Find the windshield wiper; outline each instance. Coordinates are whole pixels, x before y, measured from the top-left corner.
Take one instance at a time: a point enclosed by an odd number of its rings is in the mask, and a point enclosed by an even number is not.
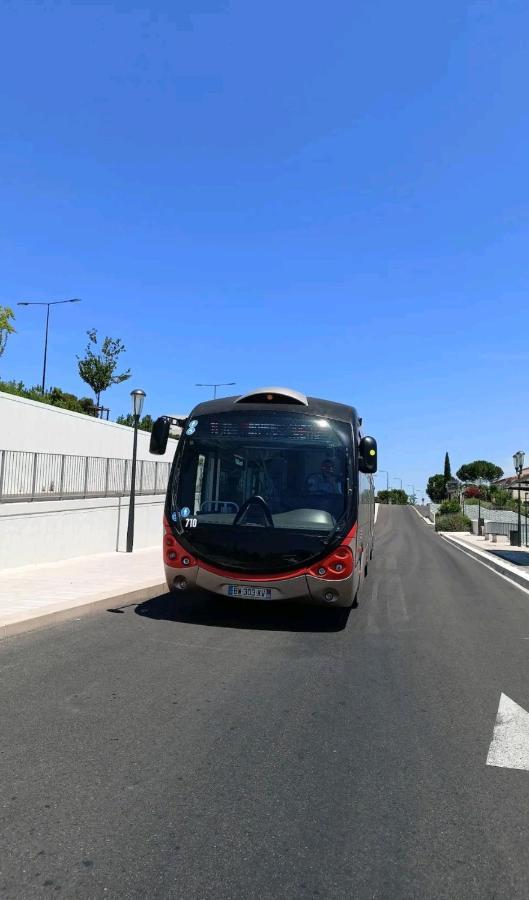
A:
[[[322,543],[326,546],[332,542],[339,534],[341,530],[344,530],[344,528],[347,524],[347,510],[345,510],[338,520],[333,529],[324,539]]]

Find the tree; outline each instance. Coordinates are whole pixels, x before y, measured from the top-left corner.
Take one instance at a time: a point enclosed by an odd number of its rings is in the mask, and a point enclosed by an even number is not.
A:
[[[408,501],[408,496],[404,490],[396,489],[388,490],[383,490],[379,491],[376,498],[377,502],[384,504],[390,503],[394,505],[406,505]]]
[[[102,344],[100,353],[95,353],[93,348],[97,347],[97,329],[92,329],[87,332],[89,339],[84,358],[77,357],[80,377],[92,388],[96,397],[96,405],[100,406],[100,395],[112,385],[121,383],[130,378],[131,374],[130,368],[121,374],[114,374],[118,364],[119,357],[126,349],[120,339],[105,337]]]
[[[445,453],[444,472],[444,476],[445,484],[450,478],[451,480],[451,469],[449,457],[448,452]]]
[[[516,499],[512,497],[509,491],[498,489],[491,493],[491,499],[495,508],[500,509],[517,508]]]
[[[468,482],[473,482],[478,480],[482,480],[488,482],[494,481],[502,477],[503,473],[502,469],[490,462],[483,460],[477,460],[460,467],[456,474],[461,481]]]
[[[13,333],[15,333],[15,329],[11,322],[14,318],[13,310],[9,307],[0,306],[0,357],[3,355],[7,341],[8,336]]]
[[[152,431],[153,423],[152,417],[147,413],[138,423],[138,428],[145,431],[150,432]],[[120,424],[128,426],[133,427],[134,423],[134,418],[132,414],[129,414],[125,416],[119,416],[116,421],[119,425]]]
[[[432,502],[439,503],[443,501],[447,496],[446,489],[446,484],[444,474],[436,474],[429,477],[427,485],[426,492]]]

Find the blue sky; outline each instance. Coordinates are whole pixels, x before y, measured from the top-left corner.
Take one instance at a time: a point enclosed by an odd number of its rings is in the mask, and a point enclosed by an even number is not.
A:
[[[528,235],[528,5],[520,0],[442,3],[336,0],[327,3],[227,0],[80,2],[4,2],[0,33],[1,272],[0,303],[81,296],[83,303],[54,310],[50,336],[48,382],[78,393],[89,393],[77,375],[75,355],[84,349],[88,327],[123,339],[134,378],[104,396],[113,417],[129,410],[129,389],[140,385],[148,393],[147,412],[186,411],[206,395],[194,382],[236,381],[241,391],[272,382],[356,405],[379,442],[381,467],[419,488],[442,464],[447,449],[454,467],[477,457],[511,468],[513,451],[528,448],[526,384],[529,370]],[[0,377],[39,383],[43,337],[43,310],[21,308],[0,367]]]

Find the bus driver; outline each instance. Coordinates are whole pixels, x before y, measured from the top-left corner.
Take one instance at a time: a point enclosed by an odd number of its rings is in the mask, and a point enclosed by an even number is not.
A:
[[[338,494],[342,494],[342,485],[339,477],[335,472],[334,462],[330,459],[325,459],[321,465],[321,472],[310,475],[307,481],[307,486],[310,493],[317,493]]]

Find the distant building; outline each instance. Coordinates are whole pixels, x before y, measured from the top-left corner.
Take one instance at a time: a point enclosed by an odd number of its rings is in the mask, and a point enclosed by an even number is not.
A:
[[[529,467],[525,467],[521,473],[520,478],[516,475],[505,477],[494,482],[493,483],[494,486],[506,491],[510,492],[513,498],[517,499],[518,495],[518,485],[520,482],[521,488],[520,493],[522,501],[524,502],[529,499]]]

